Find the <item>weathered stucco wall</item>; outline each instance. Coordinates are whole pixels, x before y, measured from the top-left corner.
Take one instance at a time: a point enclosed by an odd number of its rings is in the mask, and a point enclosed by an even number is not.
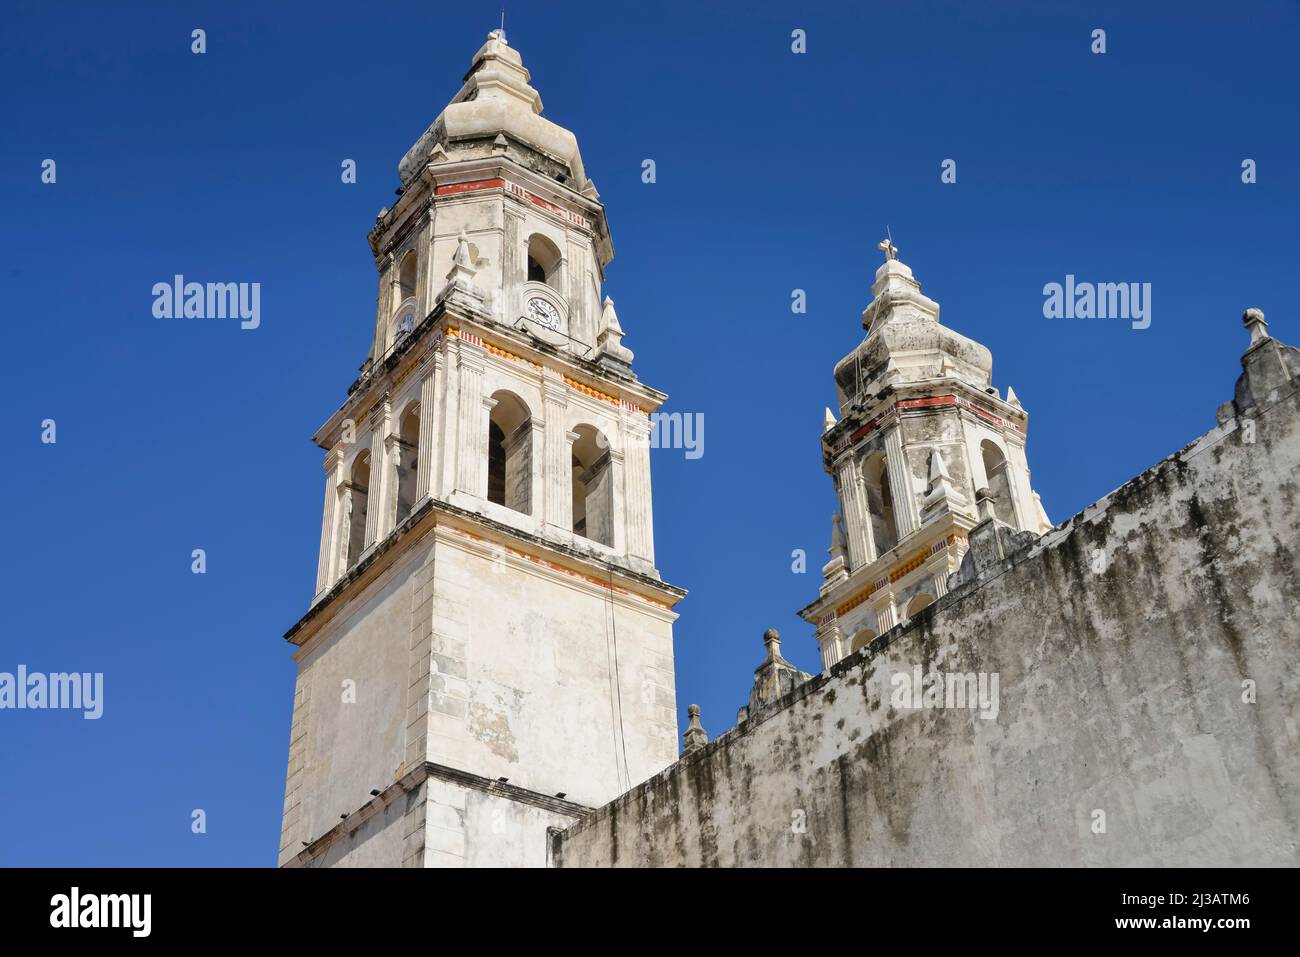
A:
[[[1144,473],[1029,547],[992,566],[863,651],[796,689],[771,710],[722,736],[552,839],[556,866],[841,865],[1296,865],[1300,794],[1296,723],[1300,722],[1300,587],[1295,566],[1299,536],[1300,407],[1293,380],[1185,449]],[[999,677],[988,719],[967,708],[900,708],[894,681],[916,669],[952,673]]]
[[[673,762],[677,749],[670,609],[463,530],[449,520],[412,531],[420,537],[321,628],[300,650],[280,863],[312,860],[328,851],[326,863],[396,866],[412,858],[408,833],[377,820],[340,822],[369,803],[371,789],[384,791],[426,761],[494,781],[502,779],[542,797],[562,794],[586,807],[598,806]],[[504,803],[471,787],[469,793],[453,795],[456,811],[428,827],[428,860],[438,865],[545,865],[546,828],[571,824],[573,817],[539,812],[525,802]]]

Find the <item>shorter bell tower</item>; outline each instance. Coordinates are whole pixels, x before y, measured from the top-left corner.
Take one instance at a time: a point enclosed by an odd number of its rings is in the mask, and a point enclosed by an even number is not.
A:
[[[825,669],[944,595],[967,547],[967,534],[991,511],[995,520],[1015,530],[1040,533],[1052,527],[1031,484],[1026,455],[1027,413],[1010,387],[1004,397],[992,383],[990,350],[939,323],[939,304],[924,295],[910,268],[897,258],[897,250],[888,238],[879,245],[886,256],[870,289],[874,297],[861,316],[867,337],[834,368],[840,417],[827,408],[822,441],[824,467],[834,481],[841,508],[832,523],[832,542],[819,597],[799,613],[815,627]]]

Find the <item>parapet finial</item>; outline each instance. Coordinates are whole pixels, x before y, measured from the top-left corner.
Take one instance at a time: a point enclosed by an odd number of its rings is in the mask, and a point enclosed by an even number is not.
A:
[[[684,746],[683,753],[690,753],[703,747],[707,742],[707,734],[700,722],[700,707],[696,704],[689,704],[688,709],[688,726],[683,736],[684,740]]]
[[[976,503],[980,522],[996,519],[996,514],[991,493],[988,488],[981,488],[976,490]]]
[[[1245,310],[1242,317],[1243,323],[1249,331],[1251,336],[1250,346],[1254,346],[1269,336],[1266,330],[1267,325],[1263,311],[1257,308],[1252,307]]]

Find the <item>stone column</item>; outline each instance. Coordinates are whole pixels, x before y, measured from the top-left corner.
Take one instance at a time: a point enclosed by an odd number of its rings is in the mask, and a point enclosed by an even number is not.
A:
[[[433,484],[434,492],[444,499],[449,498],[456,485],[456,464],[460,456],[458,445],[459,399],[460,388],[459,375],[459,359],[461,342],[454,338],[448,345],[446,355],[439,357],[436,374],[438,378],[435,388],[440,398],[440,419],[436,424],[440,453],[438,478]]]
[[[391,395],[385,394],[370,415],[370,426],[372,431],[371,450],[371,471],[367,502],[366,528],[364,545],[367,549],[376,542],[383,540],[391,529],[391,511],[388,505],[390,496],[392,473],[388,451],[388,438],[391,432]],[[349,555],[349,563],[355,559]]]
[[[611,532],[611,546],[619,555],[627,554],[626,507],[625,484],[626,480],[625,451],[611,448],[609,452],[611,489],[610,500],[611,513],[609,517]]]
[[[544,436],[541,460],[542,518],[546,524],[567,533],[572,531],[573,524],[572,505],[572,439],[566,427],[568,389],[561,379],[547,375],[543,380],[542,390]]]
[[[456,490],[481,498],[486,496],[486,461],[487,415],[482,394],[485,363],[481,348],[472,346],[462,341],[458,352],[459,406],[457,418],[457,451]]]
[[[585,267],[586,248],[584,244],[570,237],[565,264],[565,291],[569,307],[569,335],[585,344],[594,344],[595,336],[589,324],[586,290],[587,271]]]
[[[316,590],[317,597],[327,591],[336,579],[337,555],[339,500],[344,491],[342,487],[345,446],[339,445],[326,454],[324,465],[326,475],[325,494]]]
[[[499,401],[488,396],[482,396],[479,405],[479,416],[478,425],[473,436],[473,451],[470,461],[478,463],[470,477],[472,494],[485,500],[488,498],[488,449],[491,418],[491,412]],[[511,436],[505,436],[504,442],[506,449],[508,471],[508,446]]]
[[[1034,503],[1026,454],[1024,445],[1004,438],[1004,443],[1007,455],[1005,467],[1007,471],[1008,485],[1010,489],[1014,514],[1010,516],[1000,516],[1005,521],[1022,530],[1038,531],[1037,510]]]
[[[416,502],[414,508],[418,508],[424,500],[435,494],[437,439],[436,423],[440,412],[437,385],[440,378],[441,352],[427,357],[418,373],[421,377],[420,402],[419,443],[417,467]]]
[[[892,591],[887,591],[881,599],[872,603],[873,609],[876,613],[878,626],[877,635],[883,634],[898,623],[898,614]]]
[[[919,520],[910,467],[901,442],[900,428],[896,425],[886,432],[884,436],[888,474],[898,536],[900,542],[919,527]]]
[[[650,419],[643,414],[624,409],[622,417],[625,448],[624,479],[625,483],[624,512],[627,531],[627,554],[653,563],[653,529],[650,464]]]
[[[837,463],[837,482],[848,548],[848,558],[850,571],[874,560],[876,556],[870,521],[869,509],[856,456],[849,452]]]
[[[823,667],[823,671],[829,671],[831,667],[842,659],[845,651],[842,630],[836,618],[819,629],[817,636],[821,652]]]
[[[505,201],[504,224],[504,234],[502,244],[502,273],[501,322],[512,327],[522,314],[522,305],[519,294],[527,277],[525,240],[521,235],[524,220],[522,214],[513,208],[513,204],[508,197]]]

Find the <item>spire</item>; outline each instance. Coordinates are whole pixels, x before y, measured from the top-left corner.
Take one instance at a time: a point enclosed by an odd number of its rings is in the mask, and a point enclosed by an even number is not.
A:
[[[468,300],[470,306],[481,306],[485,295],[473,282],[477,270],[473,262],[466,233],[463,227],[459,234],[451,268],[447,274],[445,285],[436,298],[436,302],[440,302],[452,296]]]
[[[460,91],[405,155],[398,167],[403,185],[408,185],[432,162],[476,157],[481,146],[489,149],[503,137],[508,147],[539,153],[568,167],[567,185],[581,193],[589,184],[574,134],[543,117],[542,97],[531,84],[531,75],[522,62],[521,54],[507,43],[503,29],[493,30],[473,57]],[[443,154],[435,154],[440,145]]]
[[[835,513],[832,517],[832,527],[831,544],[827,552],[833,557],[845,557],[847,553],[847,544],[842,525],[842,517]]]
[[[920,505],[920,518],[923,525],[935,518],[946,513],[965,513],[968,500],[953,484],[941,450],[936,448],[931,453],[926,494]]]
[[[605,364],[613,363],[618,366],[629,366],[635,354],[620,343],[624,334],[617,316],[612,298],[607,296],[604,301],[600,329],[597,336],[596,361]]]

